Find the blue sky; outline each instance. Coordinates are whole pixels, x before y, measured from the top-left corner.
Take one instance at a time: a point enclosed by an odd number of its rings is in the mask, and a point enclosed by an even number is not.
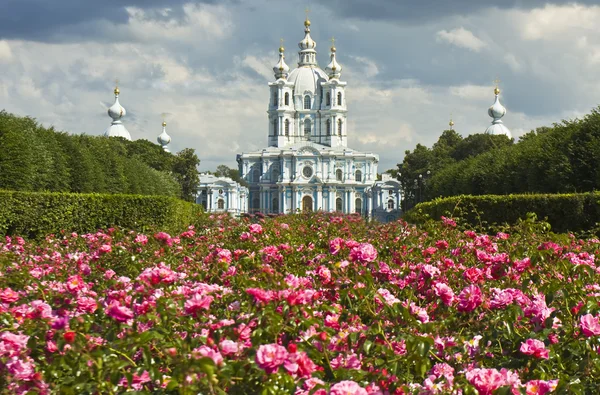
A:
[[[296,2],[273,0],[192,1],[180,0],[0,0],[0,109],[37,118],[41,123],[74,133],[101,134],[110,123],[105,109],[113,102],[114,79],[120,79],[121,101],[128,113],[124,121],[134,139],[145,138],[155,142],[161,131],[162,113],[167,113],[168,131],[172,138],[171,151],[194,147],[202,161],[201,170],[211,170],[221,163],[235,168],[235,153],[262,148],[266,145],[268,88],[280,38],[285,40],[287,64],[294,66],[297,60],[297,44],[303,37],[304,8],[310,7],[312,37],[317,41],[318,61],[323,68],[328,62],[329,39],[335,35],[338,59],[344,68],[341,78],[348,82],[349,144],[352,148],[380,154],[380,172],[393,167],[419,142],[430,146],[447,126],[452,113],[456,130],[465,135],[484,131],[491,121],[486,110],[493,102],[493,80],[499,76],[503,103],[508,111],[503,120],[516,137],[536,127],[549,125],[562,119],[581,117],[599,104],[600,92],[600,7],[591,2],[503,1],[493,7],[476,0],[402,0],[340,0]]]

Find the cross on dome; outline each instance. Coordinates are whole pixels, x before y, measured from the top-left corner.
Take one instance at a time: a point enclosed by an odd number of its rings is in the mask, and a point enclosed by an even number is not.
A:
[[[311,24],[308,18],[308,14],[309,10],[307,8],[306,13],[306,19],[304,23],[305,29],[305,35],[303,39],[298,44],[300,49],[298,66],[317,66],[316,57],[316,42],[311,38],[310,33],[310,26]]]
[[[284,40],[282,39],[280,40],[279,55],[279,60],[277,64],[273,68],[275,78],[280,79],[280,78],[285,79],[287,78],[290,68],[285,62],[285,58],[284,53],[285,49],[283,45]]]
[[[171,137],[167,134],[166,129],[167,122],[163,119],[162,126],[162,133],[157,137],[157,141],[161,146],[165,152],[170,152],[167,146],[171,141]]]
[[[327,66],[325,70],[327,73],[330,79],[337,79],[341,76],[342,66],[337,62],[336,57],[335,39],[333,36],[331,39],[332,44],[331,49],[330,62]]]
[[[501,119],[506,113],[506,109],[500,102],[499,98],[500,90],[498,86],[500,81],[497,77],[495,81],[496,86],[494,90],[495,100],[492,106],[488,110],[488,115],[493,118],[492,124],[487,128],[485,132],[486,134],[501,135],[505,135],[509,138],[513,138],[512,137],[510,130],[504,126]]]

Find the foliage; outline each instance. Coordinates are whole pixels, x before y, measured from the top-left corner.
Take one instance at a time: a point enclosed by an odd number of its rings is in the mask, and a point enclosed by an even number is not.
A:
[[[249,185],[245,179],[241,178],[240,173],[238,169],[230,168],[225,165],[219,165],[215,171],[212,174],[217,177],[225,177],[229,178],[243,186],[249,187]]]
[[[200,206],[169,197],[157,196],[107,194],[85,194],[38,192],[0,191],[0,234],[20,234],[32,238],[69,231],[80,232],[91,232],[101,228],[118,227],[139,230],[147,230],[157,228],[173,231],[181,230],[191,222],[196,221],[201,211]]]
[[[482,134],[474,134],[463,139],[456,131],[445,131],[431,149],[418,144],[413,152],[407,151],[403,163],[398,165],[402,174],[400,178],[405,188],[405,201],[411,206],[416,202],[439,197],[445,197],[465,194],[480,195],[492,194],[589,192],[600,189],[600,109],[595,109],[582,119],[563,121],[550,127],[541,127],[524,135],[514,144],[504,136],[493,136]],[[415,199],[417,190],[414,183],[419,174],[424,174],[429,169],[432,176],[422,185],[418,185],[423,195],[423,199]]]
[[[500,226],[517,224],[521,220],[526,219],[529,213],[534,213],[537,218],[543,219],[557,232],[581,232],[595,230],[600,222],[600,192],[576,194],[532,194],[510,195],[484,195],[480,196],[464,195],[442,198],[438,198],[419,204],[404,215],[404,219],[412,223],[423,223],[430,219],[438,220],[443,216],[460,219],[466,227],[475,227],[480,230],[495,229]]]
[[[0,143],[3,148],[0,152],[0,188],[10,190],[28,191],[120,193],[181,197],[189,200],[198,184],[197,180],[198,176],[197,167],[199,160],[193,150],[187,149],[176,155],[164,152],[161,147],[146,140],[129,141],[119,138],[108,138],[83,135],[71,135],[42,127],[33,118],[16,116],[0,110]]]
[[[0,324],[0,388],[7,393],[32,393],[243,394],[470,394],[595,394],[600,380],[598,269],[595,257],[600,241],[549,234],[542,224],[529,221],[507,232],[491,236],[456,229],[454,222],[430,223],[420,230],[402,222],[368,225],[359,217],[318,214],[234,220],[226,216],[202,217],[202,221],[180,234],[148,234],[111,230],[80,235],[67,233],[31,243],[14,236],[0,244]]]

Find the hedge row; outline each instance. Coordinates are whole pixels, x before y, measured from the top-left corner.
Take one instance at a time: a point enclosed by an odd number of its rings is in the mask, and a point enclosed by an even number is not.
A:
[[[19,235],[30,238],[41,237],[46,235],[63,231],[83,233],[114,227],[143,231],[154,229],[169,232],[176,232],[195,222],[202,211],[199,205],[183,201],[172,197],[112,194],[86,194],[38,192],[0,191],[0,235]]]
[[[483,228],[491,228],[501,225],[514,225],[521,219],[525,219],[529,213],[535,213],[538,219],[544,219],[551,225],[553,232],[575,232],[588,231],[594,229],[600,221],[600,192],[591,192],[576,194],[530,194],[508,195],[484,195],[478,196],[464,195],[437,199],[419,204],[403,216],[405,220],[412,223],[422,223],[430,219],[439,220],[441,216],[458,218],[466,222],[468,226]]]

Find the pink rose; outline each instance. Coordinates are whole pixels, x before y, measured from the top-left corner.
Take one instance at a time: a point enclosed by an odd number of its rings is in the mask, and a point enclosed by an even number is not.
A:
[[[212,296],[201,296],[200,294],[196,293],[189,299],[185,302],[184,307],[186,314],[191,315],[195,314],[202,309],[207,310],[210,308],[210,305],[214,299]]]
[[[367,243],[360,243],[360,244],[352,248],[349,256],[352,261],[357,261],[363,263],[372,262],[376,260],[378,255],[376,249],[371,244]]]
[[[447,284],[443,283],[439,282],[441,283],[436,283],[434,286],[434,291],[436,295],[436,296],[440,297],[444,304],[448,306],[452,305],[455,299],[455,295],[453,291]]]
[[[476,368],[465,373],[465,376],[470,383],[478,390],[480,395],[492,395],[493,391],[494,391],[502,386],[506,385],[506,377],[496,369]]]
[[[219,347],[224,355],[236,354],[239,350],[239,345],[238,343],[231,340],[224,340],[220,342]]]
[[[522,343],[520,349],[521,352],[527,355],[530,355],[536,358],[549,359],[549,350],[546,349],[544,342],[536,339],[527,339],[526,342]]]
[[[595,317],[590,314],[585,315],[580,317],[580,327],[584,335],[589,336],[587,337],[600,335],[600,323],[598,317]]]
[[[272,373],[277,372],[279,366],[283,365],[288,357],[288,353],[285,347],[277,344],[270,344],[266,345],[261,345],[258,350],[256,356],[256,361],[260,368],[264,369],[266,373]]]
[[[118,302],[113,302],[108,306],[105,313],[114,319],[119,322],[124,322],[132,319],[134,315],[132,310],[127,307],[123,306]]]
[[[330,389],[330,395],[368,395],[367,391],[354,381],[346,380],[333,385]]]
[[[459,311],[468,312],[475,310],[478,306],[482,304],[483,300],[482,294],[480,288],[474,285],[471,285],[464,288],[461,292],[458,297],[459,301],[458,308]]]
[[[544,395],[548,393],[553,392],[556,388],[558,384],[558,380],[551,380],[547,381],[541,380],[532,380],[527,382],[525,386],[527,395]]]
[[[263,229],[261,225],[259,224],[251,224],[249,227],[249,229],[250,233],[257,234],[261,234],[263,231]]]

